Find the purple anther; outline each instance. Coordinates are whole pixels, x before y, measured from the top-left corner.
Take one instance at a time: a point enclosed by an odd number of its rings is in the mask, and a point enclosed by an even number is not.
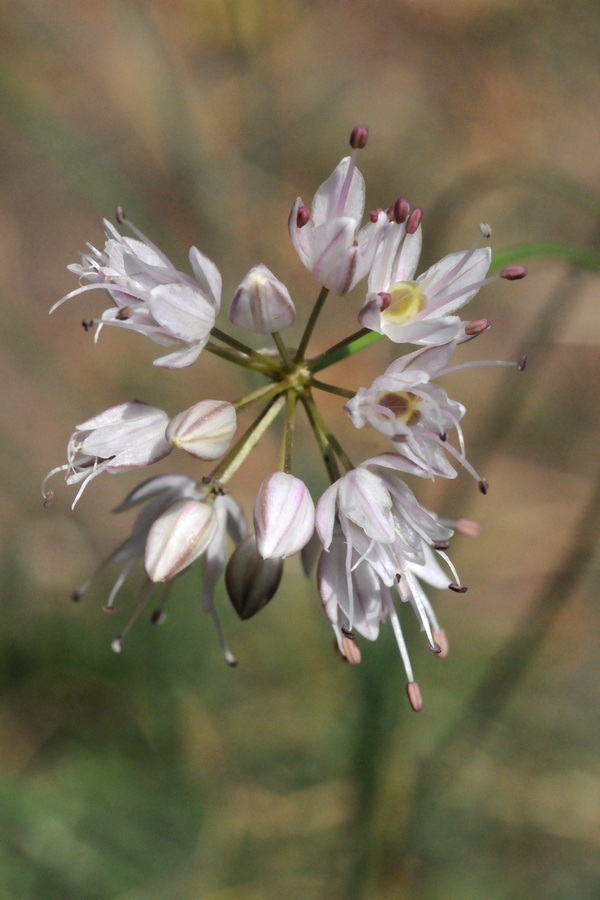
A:
[[[300,228],[304,227],[310,219],[310,213],[309,209],[305,206],[299,206],[297,213],[297,227]]]
[[[454,592],[459,593],[465,593],[468,591],[468,587],[465,585],[459,585],[453,582],[448,585],[448,588]]]
[[[397,199],[393,207],[394,219],[397,224],[402,224],[408,218],[410,211],[410,206],[406,198],[402,197]]]
[[[423,212],[420,207],[415,207],[410,214],[406,223],[406,234],[414,234],[417,230],[422,220]]]
[[[381,292],[377,295],[381,298],[382,302],[380,309],[381,313],[382,312],[388,309],[391,303],[392,299],[391,294],[385,292]]]
[[[365,126],[357,126],[352,131],[350,138],[350,145],[353,150],[359,149],[363,149],[366,145],[368,138],[368,128]]]
[[[520,371],[524,371],[527,365],[528,359],[527,355],[523,355],[519,360],[517,364],[517,369]]]
[[[490,327],[490,322],[486,318],[482,318],[469,322],[465,327],[465,334],[469,336],[474,336],[480,334],[486,330]]]
[[[523,266],[518,266],[514,265],[512,266],[507,266],[502,269],[499,274],[501,278],[511,281],[514,280],[519,280],[523,278],[527,275],[527,268]]]
[[[372,223],[376,223],[378,221],[379,215],[382,211],[381,209],[376,209],[378,210],[374,210],[369,213],[369,218]]]

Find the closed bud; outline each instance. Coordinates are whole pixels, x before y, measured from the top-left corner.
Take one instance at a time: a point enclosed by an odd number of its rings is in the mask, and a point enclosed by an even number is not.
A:
[[[295,308],[288,291],[284,284],[278,280],[266,266],[259,264],[251,269],[238,287],[230,306],[229,317],[233,324],[259,334],[267,334],[279,331],[293,324],[295,317]]]
[[[284,564],[282,558],[264,559],[257,552],[255,535],[249,535],[236,549],[229,560],[225,573],[225,581],[228,594],[237,613],[242,620],[249,619],[262,609],[274,596],[279,586],[282,577]]]
[[[215,535],[217,528],[217,520],[212,506],[197,500],[182,499],[171,506],[157,518],[150,529],[146,543],[145,554],[145,568],[152,582],[167,582],[201,556]]]
[[[184,450],[193,456],[202,460],[215,460],[224,454],[229,447],[237,426],[235,407],[225,401],[203,400],[171,419],[166,431],[166,436],[173,446]]]
[[[254,523],[258,553],[264,559],[289,556],[301,550],[308,542],[314,533],[315,521],[315,507],[306,485],[299,479],[287,473],[276,472],[265,479],[259,489],[254,508]]]

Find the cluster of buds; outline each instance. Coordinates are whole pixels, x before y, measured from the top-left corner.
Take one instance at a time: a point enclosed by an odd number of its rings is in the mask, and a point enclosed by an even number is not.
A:
[[[77,426],[67,445],[67,462],[50,472],[42,488],[46,504],[52,496],[45,483],[55,472],[64,471],[67,484],[81,484],[72,505],[95,476],[147,467],[177,448],[205,462],[218,460],[216,468],[195,480],[180,474],[154,476],[137,485],[115,512],[141,507],[129,537],[99,566],[117,562],[122,568],[103,610],[114,613],[116,597],[134,566],[143,561],[145,576],[132,616],[111,645],[116,652],[159,583],[165,586],[150,621],[164,622],[166,598],[173,581],[198,561],[202,574],[202,608],[212,615],[227,663],[237,665],[225,642],[215,603],[216,586],[222,576],[231,602],[242,620],[257,614],[277,593],[286,558],[299,552],[308,577],[316,562],[319,594],[341,657],[355,666],[362,659],[356,634],[373,641],[389,617],[406,671],[409,703],[417,712],[423,705],[402,631],[400,610],[405,603],[413,608],[431,651],[444,658],[449,645],[422,584],[465,592],[447,552],[454,531],[476,536],[478,524],[466,519],[444,520],[422,507],[401,476],[455,478],[457,463],[471,474],[484,494],[488,485],[467,459],[460,423],[466,411],[436,380],[458,369],[479,365],[525,366],[525,358],[516,363],[479,361],[450,365],[455,347],[487,331],[489,320],[462,321],[457,313],[483,286],[499,278],[514,280],[524,277],[526,269],[513,265],[488,278],[492,252],[481,244],[492,234],[484,224],[470,250],[450,254],[416,277],[422,242],[422,210],[399,197],[386,209],[374,210],[364,227],[365,185],[355,160],[367,141],[367,128],[352,131],[351,152],[317,190],[310,211],[298,197],[289,217],[289,234],[301,260],[322,287],[297,348],[291,350],[280,333],[294,323],[296,310],[287,288],[263,263],[252,268],[234,293],[229,310],[230,322],[255,334],[270,335],[275,346],[258,352],[215,326],[223,286],[216,265],[195,248],[189,252],[193,276],[181,272],[117,209],[117,221],[135,236],[123,236],[106,221],[106,243],[102,252],[89,245],[80,264],[70,266],[81,285],[58,303],[91,289],[104,289],[113,304],[96,320],[85,320],[85,329],[110,325],[139,332],[172,350],[153,363],[166,369],[194,364],[203,350],[261,374],[266,384],[238,400],[204,399],[175,416],[136,400],[108,409]],[[255,498],[252,534],[228,486],[231,479],[280,413],[285,415],[280,471],[267,474]],[[393,342],[418,346],[396,360],[371,384],[354,391],[319,380],[316,374],[384,337]],[[380,455],[354,465],[324,419],[314,399],[314,391],[326,391],[346,399],[345,411],[357,429],[369,425],[390,442]],[[329,292],[342,297],[368,276],[367,291],[358,317],[361,328],[316,357],[306,351]],[[293,436],[298,404],[305,409],[331,483],[315,504],[307,485],[293,474]],[[232,446],[239,410],[259,407],[259,416]],[[93,582],[94,576],[73,594],[77,601]]]

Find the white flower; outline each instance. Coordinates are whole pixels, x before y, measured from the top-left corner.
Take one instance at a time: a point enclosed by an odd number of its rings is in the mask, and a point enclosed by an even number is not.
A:
[[[195,499],[181,499],[156,518],[149,531],[145,549],[145,568],[152,583],[171,581],[175,576],[195,562],[205,551],[217,532],[217,519],[212,505]]]
[[[254,508],[254,523],[258,553],[263,559],[284,558],[301,550],[308,542],[313,535],[315,524],[315,507],[307,487],[300,479],[283,472],[276,472],[266,478],[259,489]]]
[[[237,326],[259,334],[267,334],[280,331],[292,325],[295,319],[295,308],[286,286],[274,276],[266,266],[259,264],[250,270],[238,287],[231,303],[229,313],[230,321]]]
[[[235,407],[227,401],[203,400],[171,419],[166,430],[166,437],[172,445],[187,452],[195,457],[205,461],[216,460],[226,452],[236,431],[237,424]]]
[[[193,246],[189,256],[195,279],[177,270],[164,254],[140,232],[129,224],[140,239],[123,237],[108,221],[104,220],[107,238],[104,250],[100,251],[88,244],[89,252],[82,254],[82,263],[67,266],[86,284],[66,295],[51,308],[51,313],[66,300],[83,292],[99,288],[107,290],[114,305],[101,315],[96,340],[102,325],[111,325],[138,331],[162,346],[179,345],[177,350],[154,361],[155,365],[168,368],[181,368],[194,362],[207,342],[220,305],[221,277],[215,265]]]
[[[407,223],[398,224],[394,221],[387,226],[369,277],[367,298],[359,314],[359,321],[363,326],[388,336],[392,341],[430,345],[440,344],[465,337],[465,324],[454,313],[468,302],[487,281],[486,276],[491,260],[490,248],[480,249],[481,236],[468,251],[450,254],[434,265],[415,280],[414,276],[420,255],[421,243],[420,225],[413,234],[407,233]],[[490,236],[489,226],[481,226],[482,236]]]
[[[365,199],[365,186],[363,177],[356,165],[357,149],[365,144],[366,140],[358,142],[354,139],[356,128],[351,139],[352,155],[343,159],[331,175],[319,188],[314,196],[310,217],[300,198],[296,200],[290,215],[288,225],[290,236],[303,264],[308,268],[318,281],[339,296],[349,292],[369,271],[388,220],[387,213],[380,211],[372,216],[374,220],[359,230],[364,211]]]
[[[60,471],[66,471],[65,479],[68,485],[84,482],[73,503],[74,507],[89,481],[104,471],[111,474],[148,466],[166,456],[173,449],[164,435],[169,419],[164,411],[143,402],[130,401],[111,408],[77,426],[69,441],[67,450],[68,464],[53,469],[44,480],[43,491],[48,478]]]

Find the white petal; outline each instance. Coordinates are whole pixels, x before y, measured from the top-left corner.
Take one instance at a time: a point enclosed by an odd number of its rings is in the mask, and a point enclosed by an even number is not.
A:
[[[167,332],[177,338],[186,342],[194,342],[206,339],[215,322],[215,310],[198,289],[186,284],[171,284],[158,286],[152,290],[149,305],[155,319]]]
[[[262,559],[284,558],[297,552],[309,541],[314,531],[315,523],[315,511],[314,504],[306,486],[301,480],[287,473],[277,472],[267,477],[259,489],[254,508],[254,521],[257,550]]]

